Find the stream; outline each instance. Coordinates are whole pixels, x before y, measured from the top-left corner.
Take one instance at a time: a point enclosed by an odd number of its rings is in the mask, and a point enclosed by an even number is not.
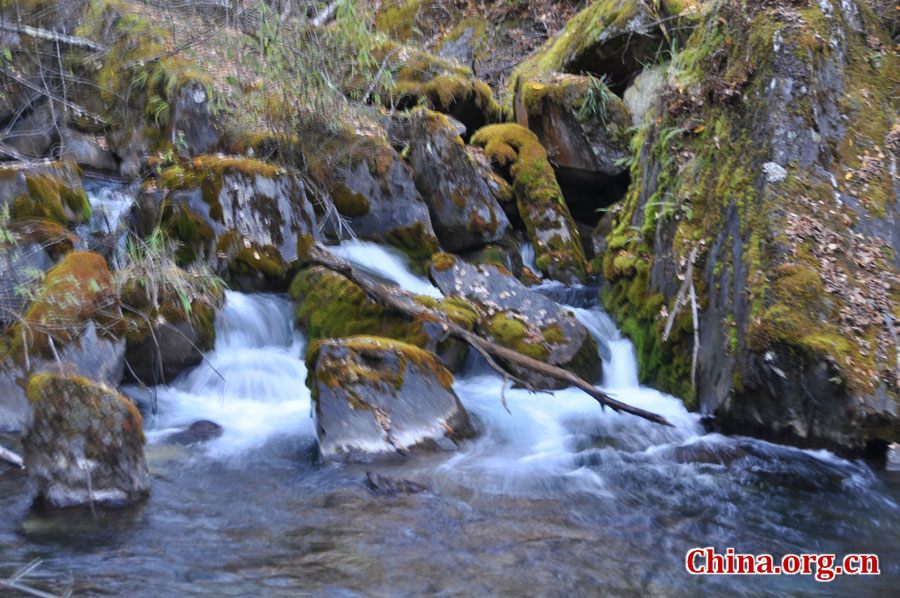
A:
[[[794,449],[747,438],[705,433],[697,415],[686,411],[679,400],[638,384],[634,350],[603,311],[586,299],[570,308],[601,344],[605,376],[601,387],[625,402],[665,415],[675,426],[668,429],[634,417],[602,410],[592,398],[574,389],[539,394],[507,389],[508,414],[500,400],[502,380],[474,356],[456,377],[455,390],[477,424],[480,434],[455,453],[428,454],[390,463],[319,465],[304,361],[305,338],[292,327],[292,305],[283,296],[230,292],[217,322],[217,344],[204,363],[157,390],[158,413],[146,416],[147,456],[153,477],[152,495],[143,505],[122,511],[42,513],[32,511],[24,475],[10,470],[0,476],[0,578],[38,557],[44,563],[25,581],[40,588],[61,592],[71,585],[75,596],[516,596],[739,597],[896,596],[900,569],[900,473],[840,459],[827,452]],[[878,553],[881,576],[841,577],[824,584],[809,576],[690,576],[684,569],[685,552],[694,546],[750,553]],[[438,292],[427,280],[410,273],[400,257],[373,244],[345,243],[337,252],[374,274],[421,294]],[[166,443],[166,436],[198,419],[211,419],[225,428],[220,438],[187,448]],[[367,470],[427,485],[428,492],[399,496],[376,496],[363,484]],[[564,297],[585,298],[597,293],[573,291]]]

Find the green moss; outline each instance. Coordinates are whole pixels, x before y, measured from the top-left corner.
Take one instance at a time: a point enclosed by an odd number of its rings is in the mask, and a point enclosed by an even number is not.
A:
[[[354,192],[347,187],[343,182],[337,182],[331,188],[330,193],[336,208],[341,215],[348,217],[356,217],[366,215],[370,210],[370,205],[368,200],[363,194]]]
[[[458,259],[454,255],[445,253],[436,253],[431,258],[431,262],[433,266],[439,273],[450,269],[454,267]]]
[[[251,276],[260,274],[272,279],[281,279],[287,272],[287,265],[278,250],[271,246],[260,247],[247,241],[244,237],[235,231],[230,231],[219,237],[216,246],[216,255],[224,255],[228,261],[228,266],[231,273],[240,276]]]
[[[451,114],[459,104],[471,103],[481,114],[485,123],[495,123],[504,121],[504,113],[501,107],[494,99],[490,87],[482,81],[456,74],[436,76],[425,85],[424,91],[431,109]]]
[[[386,238],[387,242],[394,246],[399,248],[409,255],[413,260],[424,261],[431,257],[439,248],[439,244],[436,237],[426,232],[423,222],[417,222],[411,226],[395,228],[387,232]]]
[[[299,326],[311,340],[323,338],[339,338],[364,334],[393,338],[419,346],[425,346],[431,339],[423,329],[421,322],[413,322],[400,315],[369,300],[361,289],[347,278],[319,267],[300,270],[290,285],[289,294],[297,303],[296,320]]]
[[[45,174],[27,173],[25,177],[27,192],[15,199],[11,212],[13,218],[43,218],[62,225],[75,224],[88,221],[91,215],[91,208],[86,194],[82,188],[73,189],[61,179],[49,173]]]
[[[543,339],[535,335],[540,331],[533,331],[521,320],[511,317],[506,313],[501,312],[495,315],[486,322],[484,327],[487,333],[499,344],[532,358],[543,361],[549,357],[549,349],[542,343]]]
[[[58,223],[45,219],[38,218],[34,219],[14,220],[9,223],[9,229],[14,235],[18,242],[39,243],[44,249],[56,261],[67,253],[73,250],[78,241],[76,236]]]
[[[542,330],[542,334],[545,341],[555,344],[564,344],[567,340],[562,331],[561,327],[557,324],[552,324]]]
[[[472,138],[473,145],[483,147],[488,158],[501,169],[508,168],[512,181],[518,209],[534,245],[536,254],[536,265],[549,276],[566,281],[572,278],[583,281],[586,277],[587,265],[576,228],[563,199],[555,174],[544,149],[533,132],[516,124],[490,125],[478,130]],[[554,240],[553,246],[541,240],[546,237]]]
[[[112,335],[122,331],[124,325],[119,308],[118,299],[112,287],[109,270],[103,257],[94,252],[71,252],[56,266],[49,271],[36,299],[26,312],[21,323],[17,324],[11,336],[13,354],[19,358],[23,357],[22,349],[53,359],[50,337],[57,350],[74,339],[88,320],[95,320],[100,328]],[[24,325],[25,331],[24,337],[22,331]]]

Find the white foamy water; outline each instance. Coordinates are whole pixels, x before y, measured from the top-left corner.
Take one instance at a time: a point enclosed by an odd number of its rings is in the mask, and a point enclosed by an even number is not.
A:
[[[524,266],[528,267],[536,276],[541,276],[541,272],[537,267],[535,263],[535,252],[532,244],[529,240],[524,242],[520,243],[519,249],[523,262]]]
[[[366,241],[352,240],[343,242],[337,246],[329,248],[332,252],[344,258],[362,270],[396,283],[399,287],[413,293],[438,298],[443,297],[442,293],[424,277],[416,275],[409,271],[406,258],[400,252]]]
[[[216,323],[217,335],[215,349],[206,355],[207,361],[188,371],[168,385],[158,387],[158,415],[148,436],[152,440],[162,439],[176,429],[183,428],[200,419],[212,420],[224,428],[223,436],[205,446],[209,454],[227,456],[261,446],[274,435],[287,434],[314,437],[314,430],[310,416],[310,394],[305,384],[307,370],[303,361],[305,344],[301,335],[292,329],[292,307],[288,300],[273,296],[244,294],[230,291],[226,293],[226,304]]]

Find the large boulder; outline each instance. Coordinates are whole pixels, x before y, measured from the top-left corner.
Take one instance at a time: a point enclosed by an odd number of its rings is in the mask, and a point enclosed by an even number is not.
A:
[[[311,389],[315,404],[316,424],[321,456],[325,461],[342,460],[400,453],[423,448],[453,450],[460,441],[475,435],[468,416],[452,389],[452,376],[433,354],[402,342],[376,337],[352,337],[317,342],[307,355],[310,374],[307,382]]]
[[[239,236],[241,244],[245,238],[250,244],[278,254],[277,261],[290,262],[298,258],[300,249],[309,238],[318,240],[320,236],[313,208],[307,198],[305,188],[301,181],[280,168],[251,159],[216,155],[198,156],[181,166],[174,166],[162,172],[160,183],[169,193],[163,205],[163,219],[192,255],[181,256],[187,258],[203,255],[212,258],[216,248],[216,240],[229,233]]]
[[[90,505],[122,507],[144,498],[150,491],[150,478],[143,450],[145,440],[142,429],[142,417],[132,403],[109,387],[78,378],[42,373],[29,379],[27,394],[34,411],[34,419],[22,440],[27,472],[37,487],[38,500],[57,508]]]
[[[410,157],[416,186],[428,205],[433,226],[443,248],[449,252],[480,247],[500,239],[508,227],[509,222],[473,158],[467,153],[466,148],[455,127],[442,115],[420,107],[411,114]]]
[[[635,343],[641,380],[678,396],[717,421],[724,430],[859,455],[866,446],[900,441],[900,381],[895,334],[900,324],[900,191],[894,174],[898,157],[895,82],[900,76],[900,65],[891,40],[865,2],[825,0],[809,3],[721,3],[695,32],[675,61],[681,67],[648,122],[634,169],[633,185],[608,234],[602,269],[610,285],[603,295],[604,303]],[[697,296],[699,347],[694,347],[694,324],[689,305],[672,318],[682,282],[692,283]],[[696,378],[692,380],[692,359],[696,351]]]
[[[479,306],[486,315],[477,325],[478,331],[495,342],[528,356],[572,371],[590,382],[599,381],[602,373],[602,365],[596,342],[585,327],[579,323],[574,314],[540,294],[527,288],[501,267],[488,263],[474,266],[447,254],[438,254],[432,260],[431,277],[445,295],[462,297]],[[511,364],[512,371],[539,388],[559,388],[561,382]]]
[[[578,232],[564,200],[546,153],[534,133],[519,125],[510,123],[485,127],[476,132],[472,139],[472,143],[483,148],[487,156],[496,167],[508,175],[511,180],[519,215],[524,223],[535,250],[537,267],[549,277],[567,283],[585,282],[587,267]]]
[[[389,143],[382,129],[373,123],[372,130],[360,131],[349,128],[325,131],[314,137],[316,146],[304,148],[313,175],[329,192],[336,210],[358,237],[392,244],[418,259],[427,258],[438,246],[427,205],[416,190],[412,171]],[[341,224],[332,219],[327,222],[329,233],[338,237],[347,235]]]
[[[597,219],[597,211],[620,199],[624,192],[625,184],[616,180],[627,171],[629,130],[632,119],[622,100],[611,91],[603,80],[591,77],[555,73],[534,78],[520,78],[515,93],[514,106],[516,122],[535,132],[540,143],[546,148],[555,168],[556,176],[566,196],[569,208],[575,218],[592,222]]]

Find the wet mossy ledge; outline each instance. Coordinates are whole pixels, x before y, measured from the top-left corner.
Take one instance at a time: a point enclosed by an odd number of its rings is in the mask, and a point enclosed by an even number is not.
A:
[[[516,123],[487,126],[477,131],[472,140],[473,145],[482,147],[493,164],[503,172],[508,172],[520,215],[534,246],[538,268],[551,278],[568,283],[585,282],[588,266],[584,256],[578,232],[566,205],[545,150],[534,133]]]
[[[39,162],[34,165],[14,165],[0,167],[0,191],[4,196],[0,201],[10,205],[9,214],[12,219],[44,219],[65,227],[77,225],[90,219],[91,207],[86,194],[81,185],[82,170],[76,165],[69,162]]]
[[[719,3],[667,67],[671,83],[664,91],[652,120],[636,132],[631,188],[615,218],[601,266],[609,285],[602,301],[636,345],[641,381],[682,397],[686,404],[714,416],[724,430],[749,433],[801,445],[825,447],[857,455],[868,441],[899,439],[897,349],[890,332],[900,318],[900,280],[897,268],[897,193],[890,172],[898,106],[893,90],[900,68],[889,37],[865,4],[829,2],[782,6]],[[680,309],[667,342],[662,338],[691,255],[696,251],[693,280],[698,302],[700,343],[695,384],[691,380],[693,324],[689,305]]]

